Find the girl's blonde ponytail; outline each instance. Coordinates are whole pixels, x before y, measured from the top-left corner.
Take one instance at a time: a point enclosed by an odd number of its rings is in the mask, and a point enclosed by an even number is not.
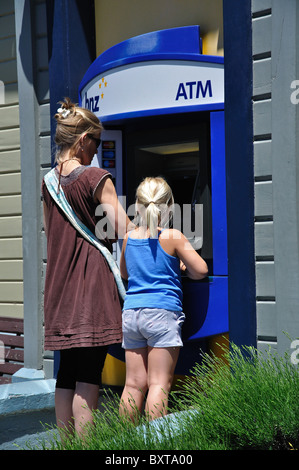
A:
[[[161,221],[165,220],[170,208],[173,204],[173,197],[171,189],[165,180],[161,177],[147,177],[142,182],[137,189],[136,194],[136,202],[138,211],[142,222],[149,230],[151,238],[157,238],[158,234],[158,228],[161,224]]]
[[[147,226],[149,230],[151,239],[152,238],[157,238],[158,232],[158,227],[160,224],[161,215],[160,210],[157,206],[154,201],[150,201],[149,205],[146,208],[146,220]]]

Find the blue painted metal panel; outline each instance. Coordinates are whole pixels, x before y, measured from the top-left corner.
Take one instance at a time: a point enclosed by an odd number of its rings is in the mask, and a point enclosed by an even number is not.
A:
[[[204,339],[200,340],[194,341],[184,341],[183,349],[181,349],[177,364],[175,370],[175,375],[184,375],[189,374],[191,370],[195,367],[196,364],[200,364],[202,361],[202,354],[207,352],[207,341]]]
[[[192,281],[186,280],[183,287],[184,291],[184,311],[186,318],[183,330],[183,335],[184,339],[192,340],[199,339],[219,334],[227,333],[228,329],[228,278],[214,276],[202,281]]]
[[[228,332],[229,328],[228,313],[228,290],[227,243],[226,195],[225,143],[224,120],[224,111],[210,112],[211,146],[211,169],[212,203],[213,256],[213,276],[203,281],[196,281],[184,280],[183,291],[184,289],[184,311],[186,315],[186,319],[184,327],[184,338],[190,340],[197,340],[211,336]]]
[[[255,265],[254,232],[254,179],[252,93],[252,1],[246,0],[238,3],[237,9],[235,0],[224,0],[223,5],[225,63],[225,115],[227,199],[228,241],[228,255],[230,340],[238,345],[251,345],[256,346],[257,338],[256,310]],[[242,321],[240,321],[240,312],[242,312]]]
[[[222,109],[224,109],[224,103],[213,103],[209,104],[205,104],[190,106],[184,106],[173,108],[165,108],[150,110],[144,110],[113,115],[105,116],[101,116],[101,122],[104,123],[119,124],[124,122],[128,119],[132,119],[141,118],[154,115],[157,116],[175,114],[195,112],[212,111]]]
[[[214,275],[228,275],[227,256],[227,222],[226,199],[226,179],[225,156],[225,140],[224,117],[224,111],[210,113],[211,150],[211,175],[212,197],[212,218],[213,240],[213,271]]]

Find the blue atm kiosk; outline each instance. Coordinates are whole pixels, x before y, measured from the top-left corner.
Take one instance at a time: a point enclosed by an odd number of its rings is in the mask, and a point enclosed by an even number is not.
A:
[[[102,144],[92,164],[106,168],[112,173],[118,193],[127,209],[134,203],[136,187],[144,177],[162,175],[166,178],[173,190],[175,202],[184,214],[184,221],[189,220],[189,225],[180,227],[209,265],[209,277],[201,281],[193,281],[183,277],[185,323],[183,330],[184,344],[176,370],[176,374],[186,374],[200,358],[200,350],[205,350],[209,338],[228,333],[228,302],[225,153],[224,130],[224,57],[202,55],[201,50],[200,26],[190,26],[153,32],[129,39],[107,50],[98,57],[85,73],[79,88],[79,104],[90,109],[101,119],[105,129],[102,135]],[[122,359],[119,351],[111,354]],[[120,249],[119,245],[114,256],[119,257]],[[185,210],[190,210],[190,217],[186,217]],[[197,227],[200,218],[201,230]]]

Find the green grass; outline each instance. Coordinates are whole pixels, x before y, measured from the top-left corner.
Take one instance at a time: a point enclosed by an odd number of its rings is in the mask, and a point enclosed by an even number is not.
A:
[[[262,354],[253,348],[239,348],[231,344],[230,350],[220,358],[204,353],[202,363],[197,365],[186,379],[180,383],[179,389],[171,394],[171,413],[165,418],[160,418],[150,423],[141,415],[137,426],[118,415],[119,396],[111,393],[100,411],[95,412],[95,424],[89,430],[87,437],[83,440],[71,436],[63,446],[52,430],[48,431],[52,441],[40,445],[44,448],[75,450],[87,449],[92,450],[208,450],[260,449],[264,450],[287,449],[299,449],[299,372],[287,356],[283,358],[268,353]]]
[[[253,348],[244,348],[240,349],[232,345],[231,350],[224,360],[205,355],[203,364],[195,367],[192,377],[188,378],[183,387],[180,407],[186,409],[186,404],[199,410],[200,417],[192,419],[192,433],[202,433],[201,448],[207,448],[211,440],[223,449],[273,449],[299,447],[299,378],[298,369],[293,366],[288,357],[282,358],[267,353],[263,354],[259,353]],[[227,361],[231,367],[225,366]]]

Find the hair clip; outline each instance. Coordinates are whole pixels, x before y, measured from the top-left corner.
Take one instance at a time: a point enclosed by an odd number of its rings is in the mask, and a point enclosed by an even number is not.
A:
[[[70,114],[70,110],[61,108],[60,107],[57,111],[57,113],[58,113],[64,118],[65,118]]]

